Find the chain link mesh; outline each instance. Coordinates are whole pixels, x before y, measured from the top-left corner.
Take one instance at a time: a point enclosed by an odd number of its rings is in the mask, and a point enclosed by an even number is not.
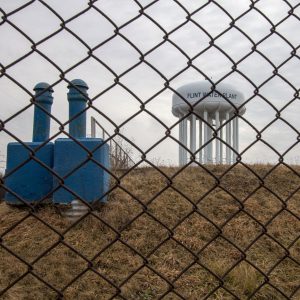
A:
[[[98,65],[111,74],[112,82],[88,100],[87,112],[91,111],[114,126],[114,133],[104,141],[108,143],[115,138],[120,138],[139,154],[130,168],[119,170],[107,170],[111,177],[108,203],[102,207],[79,197],[63,183],[70,173],[63,178],[37,158],[33,150],[29,159],[36,161],[60,180],[60,184],[89,208],[79,219],[71,223],[61,217],[60,208],[40,205],[56,191],[54,190],[39,203],[29,204],[5,186],[5,180],[21,166],[1,178],[2,189],[13,194],[26,205],[22,209],[8,206],[2,202],[0,228],[1,263],[0,296],[4,299],[50,299],[54,298],[85,299],[300,299],[300,200],[299,195],[300,183],[299,166],[285,162],[285,155],[299,144],[299,130],[284,116],[285,110],[299,101],[299,86],[280,72],[292,60],[299,61],[299,45],[278,29],[292,19],[299,26],[299,2],[282,0],[277,2],[285,6],[286,11],[274,21],[267,10],[260,8],[262,1],[247,1],[247,9],[234,17],[224,1],[195,1],[192,9],[182,1],[167,1],[167,9],[174,10],[185,18],[175,18],[171,28],[150,12],[153,7],[164,4],[162,0],[149,2],[132,0],[120,26],[115,22],[113,16],[101,8],[101,1],[90,1],[74,14],[65,18],[49,1],[27,1],[10,11],[1,8],[2,20],[0,25],[23,37],[31,49],[7,64],[2,61],[0,79],[14,84],[16,90],[24,92],[29,100],[16,112],[0,120],[0,132],[27,147],[17,131],[11,130],[9,125],[12,120],[22,120],[22,113],[36,105],[34,95],[11,70],[33,55],[39,56],[59,74],[50,84],[54,90],[60,83],[71,85],[72,72],[88,61],[92,61],[96,77]],[[167,140],[172,140],[178,147],[180,143],[175,133],[181,120],[169,124],[150,110],[149,105],[167,91],[176,93],[176,80],[191,70],[201,78],[208,80],[213,87],[234,75],[238,76],[253,88],[243,105],[249,104],[257,98],[275,111],[274,116],[261,130],[236,108],[236,116],[254,131],[257,136],[239,153],[233,165],[205,165],[199,163],[191,151],[188,164],[181,167],[165,167],[149,158],[149,153]],[[119,123],[96,106],[97,100],[119,87],[131,96],[140,108]],[[164,128],[166,134],[146,149],[122,133],[123,128],[144,114],[154,119]],[[50,56],[43,46],[63,32],[71,35],[75,44],[84,48],[85,56],[66,68]],[[59,23],[56,29],[35,41],[26,27],[19,22],[14,22],[14,16],[22,14],[25,18],[36,2]],[[112,61],[106,62],[97,57],[97,52],[117,39],[138,53],[138,60],[120,72],[115,72]],[[85,28],[86,36],[78,33],[71,24],[91,13],[106,21],[114,30],[101,41],[89,42],[89,28]],[[160,78],[160,88],[151,87],[151,94],[142,97],[125,79],[128,74],[133,74],[141,65]],[[264,139],[263,135],[276,121],[282,121],[297,137],[284,153],[279,152],[273,142]],[[149,58],[154,52],[166,46],[174,48],[184,57],[185,66],[172,62],[177,69],[175,73],[165,72]],[[293,98],[284,100],[286,105],[279,109],[261,91],[273,78],[281,79],[293,92]],[[202,57],[207,58],[212,49],[222,55],[222,61],[230,62],[232,68],[216,80],[195,62]],[[137,21],[149,22],[149,32],[145,34],[145,39],[157,30],[163,35],[146,50],[139,43],[126,37],[126,29],[132,27],[138,29]],[[243,158],[259,142],[276,154],[278,162],[271,165],[248,164]],[[237,59],[218,43],[232,31],[236,31],[251,46]],[[228,19],[216,36],[197,17],[198,12],[205,14],[212,6]],[[274,37],[278,38],[290,48],[278,65],[259,48]],[[192,53],[176,38],[176,34],[187,35],[186,26],[193,26],[199,35],[204,35],[207,41],[198,47],[196,53]],[[243,66],[252,55],[258,55],[271,69],[267,77],[251,76]],[[268,24],[269,32],[255,36],[245,30],[240,21],[246,20],[250,13]],[[80,144],[65,128],[72,120],[63,122],[54,113],[50,118],[59,128],[41,147],[62,134]],[[88,151],[86,157],[102,167]],[[270,10],[273,4],[267,0]],[[192,108],[186,117],[194,113]],[[85,162],[75,168],[81,168]]]

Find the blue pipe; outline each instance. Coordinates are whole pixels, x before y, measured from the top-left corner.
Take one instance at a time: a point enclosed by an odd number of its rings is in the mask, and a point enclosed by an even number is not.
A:
[[[68,85],[69,93],[68,91],[69,111],[69,119],[71,119],[75,116],[78,115],[76,118],[69,123],[69,134],[74,138],[86,138],[86,110],[85,112],[86,104],[88,97],[87,92],[88,88],[87,84],[83,80],[77,79],[71,81],[71,84]],[[81,113],[80,115],[77,114]]]
[[[33,142],[43,142],[49,139],[50,131],[50,116],[45,112],[46,110],[51,115],[51,108],[53,101],[52,92],[53,94],[53,89],[48,87],[51,86],[47,83],[42,82],[37,84],[34,88],[35,94],[35,102],[40,106],[34,105],[34,114],[33,135],[33,139],[32,137]],[[44,111],[40,108],[41,106],[45,111]]]

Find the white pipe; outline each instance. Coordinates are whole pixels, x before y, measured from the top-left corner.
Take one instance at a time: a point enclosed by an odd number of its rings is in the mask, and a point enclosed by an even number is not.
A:
[[[215,150],[216,156],[216,163],[219,164],[220,162],[220,142],[217,138],[215,143],[216,147],[216,152]],[[216,124],[215,129],[217,132],[217,137],[219,137],[219,131],[216,130],[219,130],[220,124],[220,120],[219,111],[216,111],[215,116],[215,120]]]
[[[90,209],[84,203],[77,199],[75,199],[71,202],[71,206],[70,208],[66,210],[62,210],[62,215],[66,218],[71,222],[74,222],[84,215],[88,213],[88,209]]]
[[[183,123],[183,143],[186,148],[187,146],[187,118],[184,118]],[[184,148],[183,150],[183,164],[186,164],[187,162],[187,152]]]
[[[199,149],[201,148],[203,144],[202,141],[203,137],[202,130],[203,125],[202,127],[202,121],[203,120],[199,119]],[[204,151],[200,150],[199,153],[199,163],[202,163],[202,152]]]
[[[231,122],[228,122],[226,125],[226,143],[231,146]],[[226,150],[226,162],[227,164],[231,164],[231,150],[227,145]],[[228,112],[226,114],[226,123],[229,120],[230,116]]]
[[[206,124],[208,121],[208,114],[206,110],[205,109],[203,117],[205,122],[206,122],[204,125],[204,144],[206,144],[208,140],[208,129],[207,131],[208,127],[207,124]],[[204,149],[204,156],[203,163],[206,164],[207,164],[208,160],[208,145],[206,145]]]

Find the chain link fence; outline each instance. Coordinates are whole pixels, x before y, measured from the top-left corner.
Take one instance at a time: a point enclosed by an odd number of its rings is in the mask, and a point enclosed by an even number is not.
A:
[[[64,100],[67,85],[76,88],[71,81],[75,78],[83,78],[90,87],[86,110],[108,133],[105,137],[106,145],[115,139],[122,142],[122,149],[128,149],[131,162],[124,167],[108,169],[110,181],[106,204],[90,203],[79,197],[80,202],[86,206],[80,218],[71,222],[63,217],[64,207],[47,202],[56,189],[36,203],[26,203],[21,207],[6,204],[4,199],[0,204],[0,299],[286,299],[300,299],[300,168],[295,158],[299,152],[299,39],[300,3],[296,1],[166,1],[70,1],[28,1],[4,1],[1,8],[1,102],[0,127],[2,154],[8,142],[18,142],[26,147],[33,107],[38,104],[32,90],[37,82],[48,81],[54,92],[54,109],[51,114],[51,134],[41,147],[61,136],[68,137],[80,146],[80,140],[68,134],[67,127],[74,118],[67,119]],[[177,166],[178,128],[180,121],[171,116],[171,96],[182,83],[207,79],[215,92],[222,81],[235,83],[245,95],[246,114],[241,116],[237,107],[234,117],[241,121],[241,149],[233,165],[200,164],[195,158],[196,154],[189,151],[188,163],[181,167]],[[36,157],[38,150],[31,150],[30,158],[58,179],[61,187],[68,188],[64,183],[68,176],[62,177]],[[1,177],[1,190],[12,192],[6,185],[7,178],[23,166],[23,162],[11,172]],[[85,148],[87,161],[93,160],[93,152]],[[72,172],[82,168],[84,164],[79,164]],[[196,113],[191,109],[187,117]]]

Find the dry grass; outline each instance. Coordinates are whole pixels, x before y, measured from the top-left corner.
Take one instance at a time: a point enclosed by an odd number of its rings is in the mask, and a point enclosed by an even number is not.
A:
[[[199,168],[188,168],[175,177],[170,186],[160,173],[150,168],[136,169],[121,180],[122,188],[118,187],[110,195],[109,203],[96,213],[104,222],[90,215],[69,230],[70,223],[62,218],[55,207],[40,208],[35,214],[59,232],[67,231],[62,242],[59,235],[31,215],[3,236],[2,244],[21,258],[17,258],[0,246],[0,291],[29,270],[20,259],[33,264],[33,270],[4,293],[1,299],[56,299],[57,293],[37,279],[34,273],[55,288],[63,291],[65,299],[109,299],[118,291],[109,281],[120,288],[120,294],[113,299],[158,299],[173,285],[175,289],[164,296],[164,300],[181,299],[176,293],[187,299],[200,299],[211,293],[210,299],[247,299],[261,286],[252,298],[257,300],[286,299],[280,291],[292,299],[300,299],[300,264],[300,220],[300,192],[296,192],[300,185],[300,178],[286,167],[280,166],[264,179],[264,186],[246,167],[240,166],[233,169],[221,179],[219,186],[211,175]],[[29,213],[25,210],[11,207],[2,202],[0,206],[0,235]],[[272,166],[253,165],[252,169],[260,176],[265,176]],[[226,166],[211,166],[210,171],[217,176],[226,170]],[[174,168],[161,168],[169,176],[178,170]],[[93,261],[93,269],[87,269],[88,264],[84,257]],[[85,270],[84,274],[69,286],[72,279]],[[68,245],[79,251],[82,256],[71,250]],[[102,274],[104,279],[97,275],[93,270]],[[57,247],[47,251],[56,242]],[[265,279],[264,274],[270,278],[268,283]],[[300,167],[295,167],[296,172],[300,171]]]

